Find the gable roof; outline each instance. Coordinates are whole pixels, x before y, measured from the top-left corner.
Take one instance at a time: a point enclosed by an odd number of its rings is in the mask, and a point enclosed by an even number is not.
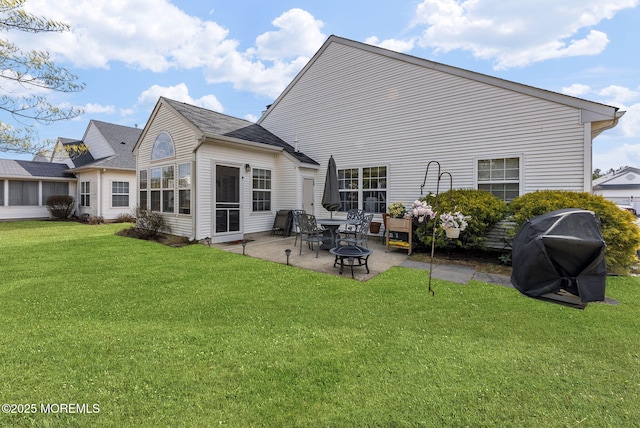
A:
[[[618,112],[618,108],[530,86],[467,70],[439,63],[375,46],[331,35],[311,59],[273,103],[269,105],[257,123],[260,124],[286,95],[331,44],[337,43],[411,64],[494,86],[576,108],[581,110],[582,122],[615,121],[610,127],[615,125],[624,112]]]
[[[100,133],[116,154],[95,160],[89,152],[90,159],[83,159],[84,154],[73,159],[75,170],[82,168],[101,168],[124,169],[135,170],[135,159],[133,155],[132,150],[142,132],[141,129],[94,120],[91,120],[88,129],[93,125],[98,129]]]
[[[640,189],[640,169],[627,166],[611,174],[606,175],[593,181],[593,190],[615,190],[636,189]]]
[[[252,122],[230,116],[200,107],[195,106],[163,97],[159,101],[166,103],[203,133],[202,134],[206,137],[214,138],[220,136],[233,138],[280,148],[301,162],[316,165],[320,164],[303,153],[295,150],[295,148],[261,126]]]
[[[42,178],[71,179],[76,179],[69,171],[69,167],[65,164],[31,161],[0,159],[0,177],[7,178],[33,178],[31,179]]]

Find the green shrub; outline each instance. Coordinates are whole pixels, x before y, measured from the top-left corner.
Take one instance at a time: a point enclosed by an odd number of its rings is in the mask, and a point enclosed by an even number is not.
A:
[[[164,223],[164,217],[159,213],[138,208],[136,211],[136,229],[141,238],[146,239],[150,239],[159,235],[162,230],[168,228]]]
[[[67,219],[72,213],[74,209],[74,197],[67,195],[52,195],[47,198],[46,203],[47,208],[50,213],[54,218],[61,219]]]
[[[640,247],[640,228],[635,224],[636,218],[629,212],[621,209],[614,203],[605,199],[601,196],[596,196],[586,192],[554,191],[545,190],[526,194],[515,199],[510,203],[508,208],[514,221],[520,226],[528,219],[555,210],[567,208],[578,208],[592,211],[597,214],[601,222],[602,234],[606,244],[605,254],[608,271],[612,273],[627,273],[632,266],[637,263],[637,251]]]
[[[444,231],[441,227],[436,227],[436,239],[435,246],[440,249],[452,244],[468,249],[476,249],[483,248],[484,238],[487,232],[494,224],[503,219],[507,208],[507,204],[489,192],[481,190],[467,189],[458,189],[441,193],[438,198],[437,215],[447,212],[459,211],[463,214],[471,217],[465,230],[461,232],[459,239],[455,240],[447,239]],[[416,232],[421,242],[430,248],[433,230],[433,220],[426,223],[418,224]],[[433,207],[435,203],[435,195],[428,195],[420,199]]]

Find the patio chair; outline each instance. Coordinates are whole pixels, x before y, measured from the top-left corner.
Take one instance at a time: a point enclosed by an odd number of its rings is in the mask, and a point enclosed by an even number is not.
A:
[[[302,209],[297,209],[291,211],[293,217],[292,224],[292,232],[295,233],[296,237],[294,244],[294,248],[297,244],[297,240],[300,233],[300,228],[298,222],[298,215],[301,214],[306,214],[306,211]]]
[[[361,221],[365,218],[366,212],[361,209],[351,209],[347,211],[346,219],[351,220],[356,220]],[[354,234],[358,226],[352,226],[348,225],[340,231],[341,233]]]
[[[368,249],[368,237],[371,223],[373,219],[374,214],[369,214],[364,216],[364,218],[354,231],[344,231],[339,233],[339,236],[336,241],[339,245],[340,242],[345,242],[349,245],[362,246],[363,243]]]
[[[304,241],[306,241],[309,247],[313,250],[313,244],[316,243],[316,259],[318,256],[320,246],[325,238],[323,236],[324,229],[318,226],[317,221],[315,216],[310,214],[298,214],[298,223],[300,230],[300,235],[301,241],[299,253],[301,255],[302,246]]]

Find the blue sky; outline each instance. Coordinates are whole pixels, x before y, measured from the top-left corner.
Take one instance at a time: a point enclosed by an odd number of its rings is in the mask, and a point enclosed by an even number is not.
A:
[[[331,34],[392,49],[427,59],[510,80],[611,105],[627,111],[617,127],[598,136],[594,142],[594,167],[604,171],[626,165],[640,167],[640,57],[637,44],[640,39],[640,0],[405,0],[383,1],[368,0],[278,1],[248,0],[27,0],[25,8],[39,15],[69,23],[73,31],[62,34],[21,34],[12,32],[1,35],[23,47],[48,50],[59,64],[72,70],[87,87],[83,92],[71,94],[45,94],[57,105],[82,107],[86,113],[75,120],[38,127],[38,139],[81,138],[90,119],[143,128],[159,96],[165,96],[250,120],[257,120],[266,105],[270,104]],[[0,157],[30,159],[26,157],[0,153]],[[0,113],[0,120],[12,123],[10,118]]]

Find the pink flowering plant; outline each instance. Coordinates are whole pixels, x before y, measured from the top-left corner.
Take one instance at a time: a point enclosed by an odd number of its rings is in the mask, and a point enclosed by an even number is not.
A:
[[[418,223],[423,223],[427,221],[436,217],[436,213],[432,209],[432,207],[425,202],[419,200],[415,200],[412,205],[407,212],[407,215],[413,219],[418,221]]]

